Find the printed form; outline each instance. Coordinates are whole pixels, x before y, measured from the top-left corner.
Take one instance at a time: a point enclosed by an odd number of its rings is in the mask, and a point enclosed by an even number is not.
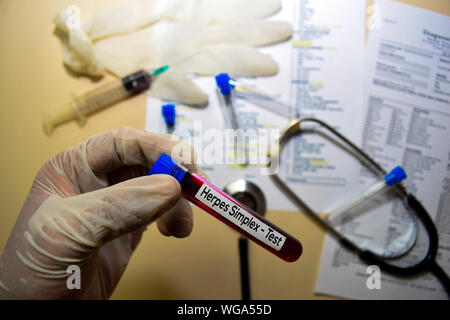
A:
[[[313,116],[325,121],[360,145],[363,127],[363,79],[362,68],[364,56],[364,22],[365,2],[358,0],[347,0],[345,5],[336,6],[335,0],[307,0],[291,1],[283,1],[282,11],[270,19],[289,21],[293,27],[293,36],[289,41],[259,49],[263,52],[271,55],[279,65],[279,72],[276,76],[237,79],[243,83],[254,87],[293,107],[303,116]],[[338,202],[342,195],[348,193],[358,185],[359,165],[348,165],[350,160],[332,143],[322,137],[305,136],[295,138],[286,148],[281,160],[280,174],[296,192],[318,211],[322,211]],[[203,155],[208,156],[208,149],[215,143],[213,128],[220,133],[224,127],[224,121],[213,77],[199,77],[194,80],[209,95],[209,105],[204,109],[197,109],[177,104],[176,109],[177,114],[174,134],[178,134],[184,130],[198,139],[191,142],[196,150],[203,150]],[[261,174],[260,168],[256,166],[243,167],[220,164],[200,164],[217,187],[223,188],[228,182],[238,178],[244,178],[256,183],[264,192],[269,210],[298,210],[274,184],[269,176]],[[286,127],[288,119],[240,99],[234,105],[240,129],[257,129],[262,135],[266,134],[273,140],[278,132]],[[147,105],[146,130],[163,132],[167,130],[161,115],[161,101],[149,97]],[[249,151],[263,157],[267,150],[262,145],[250,146]],[[203,146],[199,145],[203,131],[203,138]],[[335,156],[339,151],[342,157]]]
[[[439,234],[440,244],[438,254],[438,263],[450,275],[450,17],[396,2],[376,1],[373,19],[379,18],[379,23],[369,34],[366,67],[367,75],[365,123],[362,143],[365,150],[387,170],[401,164],[409,176],[404,185],[422,202],[434,219]],[[366,281],[370,275],[366,271],[367,266],[361,263],[355,255],[345,250],[332,238],[326,236],[315,292],[342,297],[358,299],[446,299],[447,295],[436,278],[429,273],[407,280],[381,273],[381,288],[369,290]],[[390,232],[399,220],[399,209],[392,205],[382,208],[391,214]],[[373,235],[372,224],[354,226],[353,234]],[[424,250],[428,246],[424,231],[420,229],[416,253]],[[360,184],[369,184],[363,173]],[[412,253],[405,259],[412,259]]]

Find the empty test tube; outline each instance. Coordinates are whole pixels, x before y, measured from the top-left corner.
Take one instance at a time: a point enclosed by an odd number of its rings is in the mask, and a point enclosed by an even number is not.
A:
[[[366,201],[382,191],[404,180],[407,176],[405,172],[402,167],[398,166],[390,172],[391,173],[386,174],[383,180],[377,182],[357,197],[340,206],[334,210],[331,211],[327,217],[327,219],[330,223],[335,225],[340,223],[344,218],[352,214],[351,208],[352,209]]]

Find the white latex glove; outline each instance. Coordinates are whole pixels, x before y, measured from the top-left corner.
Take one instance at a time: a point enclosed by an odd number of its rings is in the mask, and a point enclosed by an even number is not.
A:
[[[0,259],[0,298],[29,299],[50,299],[83,298],[90,299],[109,298],[123,273],[147,225],[156,220],[161,234],[185,237],[190,234],[193,224],[191,207],[187,201],[180,197],[180,184],[169,175],[147,175],[149,169],[161,153],[171,153],[175,146],[192,151],[190,147],[175,141],[175,137],[141,131],[131,128],[124,128],[97,135],[57,155],[45,163],[37,175]],[[69,275],[66,271],[69,265],[76,265],[81,268],[81,289],[69,290],[66,282]],[[177,159],[194,171],[203,175],[201,171],[192,161],[192,152],[186,152]]]
[[[209,75],[226,72],[234,76],[261,76],[274,74],[279,70],[276,62],[267,55],[261,53],[254,47],[272,44],[289,38],[292,31],[289,23],[277,21],[266,21],[265,18],[277,12],[281,6],[280,0],[133,0],[124,5],[109,10],[91,19],[83,20],[80,29],[67,29],[67,22],[69,18],[65,10],[55,17],[54,22],[62,35],[64,52],[63,57],[65,64],[75,71],[93,76],[102,75],[105,69],[121,77],[140,69],[154,69],[167,64],[172,68],[157,78],[152,85],[150,92],[152,96],[163,99],[179,101],[187,104],[202,105],[207,104],[207,96],[189,79],[184,76],[190,73]]]

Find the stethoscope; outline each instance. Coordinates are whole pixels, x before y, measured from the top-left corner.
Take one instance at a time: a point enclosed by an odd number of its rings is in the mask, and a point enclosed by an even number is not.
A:
[[[236,199],[243,204],[262,216],[266,215],[266,200],[263,192],[254,182],[244,179],[238,179],[231,181],[224,187],[223,191]],[[249,260],[249,250],[248,239],[242,236],[240,236],[238,240],[238,244],[240,267],[240,279],[242,300],[246,301],[251,300],[250,269]]]
[[[410,215],[414,218],[414,226],[407,236],[403,244],[397,246],[393,245],[393,250],[379,250],[358,244],[336,228],[328,220],[323,218],[303,201],[283,180],[274,169],[271,173],[269,169],[270,176],[279,189],[302,211],[309,215],[326,231],[336,238],[342,246],[357,254],[361,260],[371,265],[377,265],[383,270],[394,275],[403,276],[417,275],[429,271],[435,275],[444,287],[450,297],[450,279],[436,261],[439,240],[437,230],[432,219],[427,211],[417,198],[407,191],[406,187],[399,182],[393,188],[401,198]],[[321,120],[310,117],[299,117],[291,120],[279,136],[268,149],[268,156],[269,162],[268,167],[272,167],[274,160],[279,167],[282,150],[292,138],[302,133],[315,131],[316,129],[303,125],[307,123],[313,124],[325,129],[341,141],[333,141],[344,146],[351,154],[355,156],[378,176],[384,177],[387,173],[375,160],[336,130]],[[263,93],[250,88],[246,87],[234,79],[230,78],[228,74],[223,73],[216,76],[216,82],[220,90],[218,94],[220,99],[228,99],[223,105],[232,106],[231,92],[233,88],[236,95],[268,110],[288,117],[296,112],[288,105],[282,103]],[[399,266],[389,262],[389,259],[401,257],[407,253],[414,247],[418,234],[417,218],[422,224],[428,235],[429,243],[425,256],[417,263],[407,266]],[[241,257],[241,266],[248,262],[242,263],[242,257],[246,256],[246,248],[240,247]],[[251,194],[251,190],[241,188],[239,192],[243,194]],[[228,115],[228,119],[233,117]],[[245,184],[241,182],[241,187]]]
[[[276,172],[272,172],[271,177],[280,190],[301,210],[306,213],[312,218],[325,230],[337,239],[341,245],[358,255],[361,260],[370,265],[377,265],[383,270],[394,275],[403,276],[408,276],[417,275],[429,271],[435,275],[444,287],[450,297],[450,282],[449,278],[443,269],[437,264],[436,258],[439,240],[437,230],[432,219],[422,204],[417,200],[415,196],[408,192],[404,185],[400,183],[395,186],[396,190],[402,198],[406,207],[421,221],[428,235],[429,241],[428,249],[426,255],[418,262],[413,265],[407,266],[399,266],[388,262],[389,258],[379,253],[357,244],[347,236],[338,230],[325,219],[307,205],[280,177]],[[319,119],[308,117],[292,119],[287,126],[282,132],[269,149],[268,154],[268,158],[272,161],[276,161],[279,165],[281,158],[281,153],[283,149],[291,139],[305,132],[310,132],[316,130],[309,127],[304,127],[305,123],[318,125],[339,138],[342,143],[355,155],[373,170],[378,175],[383,176],[387,173],[379,164],[360,148],[333,128]],[[415,238],[408,245],[407,250],[403,250],[402,254],[407,252],[410,248],[414,246]]]

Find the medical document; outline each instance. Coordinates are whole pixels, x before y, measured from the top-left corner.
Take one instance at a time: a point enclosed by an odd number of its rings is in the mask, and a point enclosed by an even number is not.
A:
[[[439,233],[440,243],[438,254],[438,263],[449,274],[450,268],[450,17],[396,2],[377,1],[374,8],[373,27],[369,34],[366,65],[367,79],[364,129],[362,142],[364,149],[388,170],[398,165],[403,166],[408,176],[405,185],[422,202],[434,219]],[[366,265],[362,264],[354,254],[345,250],[332,238],[327,236],[324,246],[315,292],[342,297],[358,299],[446,299],[447,295],[436,278],[430,273],[407,280],[381,273],[380,289],[369,289],[367,285],[368,274]],[[391,215],[385,237],[396,230],[401,214],[397,206],[384,207]],[[375,236],[372,229],[375,221],[352,227],[355,235]],[[427,242],[420,230],[416,251],[426,250]],[[368,184],[363,173],[361,177],[361,184]]]
[[[364,22],[365,2],[358,0],[347,0],[344,5],[337,5],[334,0],[283,1],[282,11],[270,19],[292,22],[293,34],[292,39],[276,45],[260,48],[262,52],[271,55],[279,65],[279,72],[276,76],[236,79],[247,86],[251,86],[296,109],[299,115],[317,117],[332,125],[360,146],[363,127],[363,78],[362,69],[364,54]],[[281,177],[316,210],[322,211],[338,202],[341,196],[358,184],[359,168],[357,162],[349,166],[350,160],[335,145],[322,137],[305,135],[294,140],[286,148],[281,157],[280,172]],[[209,95],[209,105],[204,110],[176,104],[176,124],[172,132],[188,140],[198,152],[200,165],[216,185],[222,188],[233,179],[244,178],[254,182],[263,190],[269,210],[299,210],[276,187],[269,176],[261,174],[261,168],[256,165],[243,166],[208,162],[214,155],[212,149],[220,142],[218,137],[225,127],[223,115],[214,77],[194,77],[194,81]],[[288,123],[288,119],[239,98],[234,105],[239,127],[245,130],[256,130],[259,137],[273,141]],[[169,132],[161,116],[161,105],[168,102],[149,98],[147,106],[146,130],[160,132]],[[262,159],[266,156],[268,143],[258,141],[250,145],[249,151]]]

